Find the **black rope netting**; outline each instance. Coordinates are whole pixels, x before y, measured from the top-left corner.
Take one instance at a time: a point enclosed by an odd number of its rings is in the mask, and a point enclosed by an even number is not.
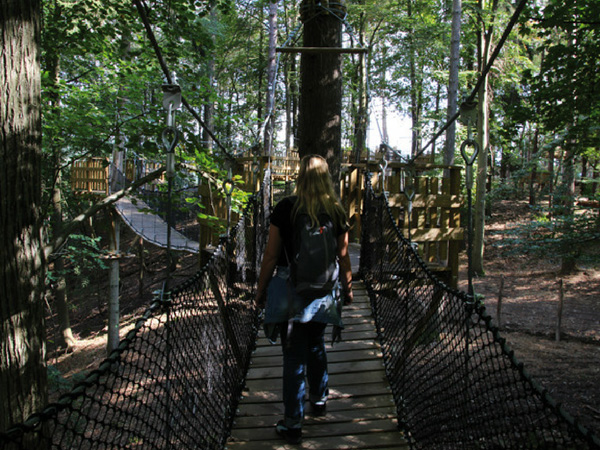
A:
[[[529,376],[493,325],[483,306],[465,294],[453,290],[437,280],[396,226],[385,195],[375,196],[370,184],[366,190],[362,221],[361,274],[365,280],[371,299],[388,375],[396,404],[400,428],[407,433],[412,448],[419,449],[593,449],[600,448],[600,441],[565,413]]]
[[[258,330],[258,311],[254,304],[256,278],[265,241],[269,204],[259,196],[250,202],[238,224],[217,248],[213,256],[200,272],[165,296],[155,301],[106,360],[70,392],[25,422],[0,434],[0,449],[80,449],[133,448],[222,449],[229,434]]]

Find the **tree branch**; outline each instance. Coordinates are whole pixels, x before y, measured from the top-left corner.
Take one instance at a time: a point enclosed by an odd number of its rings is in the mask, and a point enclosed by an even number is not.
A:
[[[112,205],[122,198],[128,195],[139,187],[160,177],[167,169],[163,167],[133,182],[126,188],[109,195],[80,214],[71,221],[63,226],[61,233],[53,239],[54,240],[44,247],[44,254],[47,261],[51,260],[51,255],[65,244],[68,238],[77,228],[83,222],[94,215],[101,210],[106,208]]]

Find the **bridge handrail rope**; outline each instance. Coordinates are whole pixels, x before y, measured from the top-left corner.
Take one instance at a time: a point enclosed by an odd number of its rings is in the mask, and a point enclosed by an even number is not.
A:
[[[395,401],[400,427],[406,434],[413,449],[475,448],[559,448],[600,449],[600,439],[573,419],[550,395],[531,378],[492,322],[483,305],[465,293],[454,290],[437,279],[396,225],[385,194],[376,195],[370,184],[371,177],[367,173],[362,223],[360,272],[370,296],[388,377]]]
[[[269,209],[268,185],[266,191],[253,196],[237,225],[221,243],[205,266],[194,276],[171,290],[170,295],[155,299],[106,360],[70,391],[22,423],[0,432],[0,450],[39,448],[60,449],[126,448],[132,445],[141,448],[183,448],[222,449],[229,434],[258,330],[258,311],[254,304],[256,281],[267,233]]]

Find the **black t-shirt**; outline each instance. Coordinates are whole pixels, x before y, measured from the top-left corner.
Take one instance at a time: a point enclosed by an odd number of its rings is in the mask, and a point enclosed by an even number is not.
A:
[[[288,266],[288,260],[286,256],[286,251],[289,258],[292,259],[293,249],[293,232],[292,211],[298,196],[290,196],[284,198],[276,204],[270,218],[270,223],[278,227],[282,241],[284,250],[280,253],[277,264],[279,266]],[[336,228],[336,235],[338,236],[347,231],[344,224],[335,224]]]

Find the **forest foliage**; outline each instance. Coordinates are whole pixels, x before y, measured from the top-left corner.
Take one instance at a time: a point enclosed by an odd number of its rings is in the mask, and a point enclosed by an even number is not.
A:
[[[212,1],[162,0],[136,2],[144,12],[164,61],[162,66],[135,2],[55,0],[43,3],[43,136],[45,184],[48,188],[62,182],[65,220],[80,213],[81,203],[69,193],[68,173],[71,162],[91,157],[110,157],[115,149],[125,150],[126,157],[162,161],[165,157],[159,136],[166,123],[161,88],[166,81],[165,68],[174,73],[190,106],[205,120],[201,125],[185,108],[176,116],[182,139],[177,149],[177,158],[198,166],[200,177],[179,179],[180,186],[204,179],[226,179],[227,157],[260,148],[269,86],[266,82],[269,1]],[[528,196],[533,206],[541,194],[550,198],[548,216],[559,234],[577,235],[578,227],[565,226],[560,214],[572,215],[577,196],[598,200],[599,140],[599,24],[600,3],[547,1],[527,6],[490,73],[488,204],[500,195]],[[401,153],[413,156],[446,121],[450,24],[453,4],[450,0],[369,1],[347,1],[348,14],[343,19],[345,46],[367,46],[366,86],[361,85],[358,55],[344,58],[343,158],[348,160],[357,148],[365,158],[363,136],[357,135],[360,89],[366,89],[371,120],[381,136],[372,136],[369,142],[388,141],[387,130],[400,126],[387,118],[383,109],[409,116],[412,124],[412,147],[396,149]],[[459,100],[469,94],[481,69],[481,33],[493,29],[492,44],[506,25],[515,7],[511,2],[463,1]],[[287,154],[294,146],[299,95],[299,55],[279,55],[275,91],[275,154]],[[277,42],[301,46],[302,25],[298,17],[299,2],[285,0],[278,2]],[[442,161],[443,137],[433,146],[434,160]],[[462,126],[455,149],[455,160],[460,163],[459,145],[466,133]],[[207,127],[218,140],[217,144],[206,134]]]
[[[95,156],[111,159],[115,150],[124,151],[126,159],[165,160],[160,135],[166,125],[161,86],[167,82],[165,68],[173,73],[196,117],[185,107],[175,116],[182,138],[176,150],[178,161],[195,165],[196,173],[177,176],[176,186],[185,187],[205,180],[214,183],[227,177],[229,157],[261,150],[269,89],[267,82],[269,29],[268,25],[269,1],[212,1],[162,0],[125,3],[113,0],[52,0],[43,4],[43,139],[45,187],[61,187],[64,222],[79,214],[84,204],[70,192],[69,171],[72,162]],[[599,159],[599,23],[600,2],[571,3],[549,0],[526,6],[489,75],[489,165],[485,190],[488,209],[497,198],[528,198],[531,204],[541,208],[539,198],[548,199],[539,220],[529,225],[540,232],[519,234],[518,243],[545,236],[529,248],[566,257],[566,266],[575,264],[572,250],[563,255],[554,241],[576,243],[580,234],[594,240],[600,231],[599,208],[584,209],[584,218],[574,216],[576,198],[592,200],[585,205],[597,206]],[[449,46],[452,0],[371,1],[346,1],[348,15],[340,18],[344,24],[344,46],[367,47],[365,83],[360,74],[361,57],[354,55],[344,57],[343,160],[355,160],[378,153],[378,147],[366,149],[366,137],[359,134],[361,89],[367,93],[369,117],[379,136],[371,136],[368,143],[388,143],[388,131],[400,125],[386,116],[393,111],[411,118],[412,146],[395,149],[406,157],[416,154],[447,120]],[[463,1],[458,100],[468,97],[481,70],[482,34],[488,34],[493,46],[516,8],[511,2]],[[295,145],[299,96],[299,55],[278,54],[274,106],[274,154],[286,155]],[[294,47],[302,44],[302,24],[298,16],[301,1],[277,1],[276,43]],[[187,199],[201,208],[199,217],[222,229],[222,223],[197,199]],[[443,161],[444,137],[431,146],[432,161]],[[454,160],[461,164],[460,143],[466,137],[466,127],[459,127]],[[84,239],[83,234],[65,249],[69,255],[91,248],[76,244]],[[244,196],[239,194],[234,205],[242,208]],[[551,240],[540,230],[550,230]],[[206,133],[209,128],[217,143]]]
[[[141,0],[127,3],[117,0],[44,0],[42,31],[43,180],[47,208],[44,217],[55,214],[54,190],[62,191],[60,217],[65,223],[80,214],[86,203],[70,191],[69,174],[73,162],[92,157],[112,158],[115,151],[125,152],[127,158],[163,162],[166,154],[159,138],[166,125],[166,114],[162,104],[162,86],[173,72],[190,108],[182,108],[175,117],[182,136],[176,150],[177,160],[197,167],[193,175],[179,175],[177,186],[226,179],[229,158],[261,147],[268,92],[268,0]],[[502,197],[528,198],[530,203],[544,208],[524,239],[537,239],[533,247],[573,262],[573,245],[600,235],[598,175],[600,163],[600,1],[574,2],[546,0],[528,4],[501,52],[489,76],[489,168],[486,189],[488,204]],[[447,0],[347,0],[344,46],[368,47],[365,76],[361,78],[359,55],[344,56],[343,160],[378,154],[378,148],[364,149],[365,137],[358,134],[361,94],[367,93],[369,116],[381,133],[368,141],[387,143],[387,130],[400,125],[382,113],[396,111],[411,118],[412,147],[396,149],[407,157],[416,154],[447,120],[448,70],[453,1]],[[516,7],[509,1],[464,0],[462,4],[459,99],[468,97],[482,69],[480,35],[491,30],[492,48]],[[294,148],[299,96],[299,56],[279,55],[275,93],[275,154],[285,155]],[[278,0],[277,44],[301,45],[300,1]],[[94,264],[92,255],[104,245],[81,229],[65,250],[76,268]],[[461,161],[459,149],[467,131],[461,126],[454,149],[457,163]],[[443,137],[433,147],[435,161],[442,162]],[[48,237],[58,232],[57,222],[48,222]],[[241,208],[244,196],[239,192],[237,207]],[[137,4],[148,18],[145,25]]]

